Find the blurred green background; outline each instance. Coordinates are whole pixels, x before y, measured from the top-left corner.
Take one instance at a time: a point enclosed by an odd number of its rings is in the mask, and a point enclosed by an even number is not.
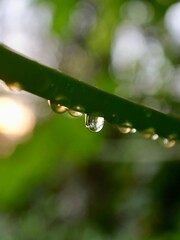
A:
[[[98,133],[91,133],[84,127],[84,117],[74,118],[66,114],[59,114],[53,113],[45,100],[25,92],[10,91],[1,82],[0,95],[0,239],[7,240],[17,239],[70,240],[80,239],[85,240],[117,239],[130,240],[176,240],[180,238],[180,146],[179,142],[172,149],[167,149],[157,141],[146,139],[139,133],[131,134],[123,134],[119,132],[117,127],[106,123],[102,131]],[[137,0],[124,1],[114,0],[6,0],[0,0],[0,41],[23,54],[74,77],[112,93],[176,116],[180,115],[180,1],[162,0],[143,1]]]

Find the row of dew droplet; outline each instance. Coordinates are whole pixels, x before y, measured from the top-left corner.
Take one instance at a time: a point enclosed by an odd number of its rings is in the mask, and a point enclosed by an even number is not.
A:
[[[102,117],[94,116],[86,114],[85,115],[85,126],[92,132],[98,132],[103,128],[104,124],[104,118]],[[57,113],[63,113],[68,112],[71,116],[75,117],[79,117],[83,115],[84,114],[80,112],[75,110],[69,109],[67,107],[60,104],[59,103],[48,100],[48,103],[52,110]],[[21,85],[17,82],[12,83],[7,85],[4,81],[1,81],[1,83],[4,89],[5,89],[8,91],[18,92],[22,90]],[[78,105],[75,109],[80,110],[80,108]]]
[[[104,124],[104,119],[105,118],[96,116],[85,114],[85,124],[86,128],[87,128],[92,132],[98,132],[103,128]],[[61,104],[54,102],[50,100],[48,100],[48,103],[51,107],[54,112],[59,113],[63,113],[68,112],[71,116],[75,117],[79,117],[83,115],[84,114],[78,111],[69,109],[66,107],[61,105]],[[75,108],[80,110],[80,107],[78,106]]]
[[[174,134],[168,136],[167,138],[161,138],[152,127],[141,132],[139,133],[146,138],[148,138],[154,140],[159,140],[159,141],[164,147],[169,148],[173,147],[176,143]],[[102,117],[91,115],[85,114],[85,125],[87,129],[88,129],[92,132],[97,132],[101,131],[104,125],[104,118]],[[69,109],[65,106],[63,106],[59,103],[48,100],[48,103],[51,107],[54,112],[59,113],[63,113],[68,112],[71,116],[75,117],[79,117],[83,115],[84,114],[79,111]],[[126,122],[118,126],[119,131],[124,134],[132,133],[136,133],[137,131],[130,122]],[[8,84],[8,87],[2,80],[1,84],[7,89],[7,88],[11,90],[11,91],[18,92],[22,89],[21,88],[20,84],[16,82],[11,84]],[[78,105],[76,108],[78,110],[82,109]]]
[[[173,134],[168,136],[167,138],[163,138],[158,135],[153,128],[149,128],[142,131],[140,133],[143,137],[151,139],[155,141],[155,140],[159,140],[159,141],[164,147],[169,148],[170,148],[176,145],[175,136]],[[119,126],[118,127],[118,128],[120,132],[125,134],[130,133],[135,133],[138,131],[128,122],[127,122]]]
[[[167,138],[162,138],[155,132],[153,128],[150,128],[140,132],[145,138],[148,138],[154,140],[159,140],[162,145],[167,148],[169,148],[173,147],[176,143],[176,142],[173,135],[171,135]],[[86,128],[90,130],[92,132],[97,132],[101,131],[104,125],[104,119],[105,118],[92,115],[85,114],[85,124]],[[51,107],[53,111],[57,113],[61,113],[68,112],[71,116],[75,117],[79,117],[83,115],[84,114],[78,111],[72,110],[71,110],[66,107],[61,105],[58,103],[48,100],[48,103]],[[125,123],[118,126],[119,131],[124,134],[132,133],[136,133],[138,131],[134,128],[133,128],[132,124],[128,122]],[[80,107],[78,106],[75,108],[80,110]]]

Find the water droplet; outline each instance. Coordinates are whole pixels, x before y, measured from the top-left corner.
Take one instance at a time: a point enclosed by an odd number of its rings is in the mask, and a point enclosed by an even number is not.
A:
[[[159,137],[159,135],[155,133],[156,134],[153,134],[151,138],[153,139],[151,140],[157,140]]]
[[[14,92],[18,92],[22,90],[22,89],[21,85],[17,82],[12,83],[7,85],[10,90]]]
[[[127,133],[131,132],[131,128],[127,127],[118,127],[118,129],[119,129],[121,133],[127,134]]]
[[[50,105],[52,110],[57,113],[62,113],[66,112],[68,108],[59,104],[60,103],[53,102],[50,100],[48,100],[48,104]]]
[[[176,142],[176,141],[172,139],[173,140],[171,140],[167,138],[163,138],[161,141],[164,147],[169,148],[170,148],[174,146],[175,146]]]
[[[173,140],[177,139],[177,135],[175,134],[171,134],[168,136],[168,140]]]
[[[155,133],[155,132],[153,128],[148,128],[150,129],[147,129],[140,133],[146,138],[152,138]]]
[[[131,124],[127,122],[128,123],[121,124],[123,125],[118,126],[119,131],[122,133],[126,134],[131,132],[132,130],[132,125]]]
[[[90,131],[94,132],[98,132],[103,128],[104,124],[104,119],[105,118],[96,116],[85,114],[85,123],[86,129],[87,127]]]
[[[138,131],[134,128],[132,128],[131,131],[131,133],[136,133]]]
[[[83,115],[82,113],[74,110],[68,110],[69,114],[74,117],[79,117]]]

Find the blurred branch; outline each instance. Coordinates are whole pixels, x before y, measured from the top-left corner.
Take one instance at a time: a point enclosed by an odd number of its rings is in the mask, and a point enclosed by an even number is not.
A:
[[[149,128],[153,128],[154,130],[159,136],[167,138],[173,135],[175,139],[180,139],[180,120],[144,106],[139,105],[135,103],[116,96],[103,91],[79,81],[56,70],[40,64],[16,53],[0,43],[0,78],[5,81],[7,85],[16,83],[20,84],[22,89],[44,98],[68,107],[68,108],[89,114],[103,117],[110,123],[116,125],[121,125],[127,122],[131,123],[133,128],[142,131]]]

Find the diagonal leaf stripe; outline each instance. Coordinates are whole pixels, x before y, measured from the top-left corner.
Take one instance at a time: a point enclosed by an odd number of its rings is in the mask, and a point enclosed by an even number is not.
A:
[[[56,70],[29,59],[15,52],[4,45],[0,43],[0,78],[8,84],[18,83],[21,85],[22,89],[39,96],[64,105],[71,109],[77,110],[85,113],[104,117],[109,123],[116,125],[120,125],[127,121],[131,123],[133,127],[140,131],[150,128],[153,128],[158,135],[166,138],[170,135],[174,135],[176,139],[180,139],[180,119],[170,116],[155,110],[135,103],[98,89],[75,79]]]

